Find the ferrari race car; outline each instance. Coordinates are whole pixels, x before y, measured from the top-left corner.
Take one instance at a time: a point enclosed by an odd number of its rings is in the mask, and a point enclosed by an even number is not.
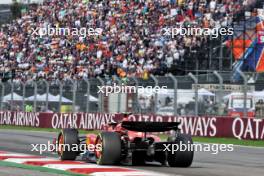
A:
[[[192,151],[169,150],[175,145],[186,144],[193,144],[191,136],[181,133],[178,127],[179,123],[177,122],[141,122],[123,121],[118,123],[116,122],[106,125],[101,133],[97,134],[88,134],[81,137],[76,129],[64,129],[60,132],[56,141],[56,145],[59,146],[57,152],[61,160],[74,160],[80,155],[82,159],[88,162],[94,162],[100,165],[115,165],[117,164],[142,165],[146,162],[150,162],[155,161],[160,163],[163,165],[168,165],[172,167],[188,167],[192,164],[194,152]],[[173,134],[168,137],[167,141],[162,142],[158,136],[150,134],[154,132],[164,132],[173,130]],[[70,149],[66,150],[62,146],[66,145],[70,146]],[[72,150],[77,147],[77,150]]]

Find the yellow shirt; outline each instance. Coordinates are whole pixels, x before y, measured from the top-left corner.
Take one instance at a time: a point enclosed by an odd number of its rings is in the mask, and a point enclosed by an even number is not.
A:
[[[185,2],[185,0],[178,0],[178,4],[179,6],[183,6]]]

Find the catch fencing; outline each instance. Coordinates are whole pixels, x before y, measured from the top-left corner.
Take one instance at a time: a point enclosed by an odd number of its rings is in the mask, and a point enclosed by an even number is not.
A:
[[[185,76],[176,76],[169,74],[165,76],[159,76],[149,75],[148,78],[142,78],[130,77],[125,79],[121,79],[115,76],[108,78],[93,78],[78,80],[69,79],[48,81],[46,80],[31,80],[24,82],[17,80],[10,80],[6,82],[0,82],[0,111],[49,112],[82,112],[119,113],[125,111],[140,114],[153,114],[169,116],[235,116],[264,118],[264,74],[256,74],[239,72],[240,78],[234,80],[233,73],[227,72],[215,72],[202,75],[195,75],[191,73]],[[123,87],[133,86],[136,91],[128,92],[112,92],[107,95],[102,90],[106,91],[110,86]]]

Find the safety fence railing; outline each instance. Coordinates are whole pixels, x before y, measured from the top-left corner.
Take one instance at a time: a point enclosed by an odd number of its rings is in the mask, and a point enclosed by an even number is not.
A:
[[[15,80],[10,80],[6,82],[0,82],[0,107],[1,111],[51,112],[104,112],[108,113],[129,112],[141,114],[147,114],[193,116],[228,116],[255,117],[264,118],[264,76],[261,74],[255,75],[238,71],[239,79],[234,79],[232,73],[215,72],[202,75],[195,75],[191,73],[185,76],[175,76],[171,74],[164,76],[158,76],[150,75],[146,78],[138,78],[134,77],[122,78],[115,76],[107,78],[93,78],[78,80],[69,79],[48,81],[46,80],[29,80],[26,82]]]

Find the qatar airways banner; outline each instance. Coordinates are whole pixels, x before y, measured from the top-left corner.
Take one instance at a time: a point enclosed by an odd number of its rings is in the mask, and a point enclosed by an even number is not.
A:
[[[173,117],[167,116],[145,115],[130,115],[128,120],[135,121],[145,121],[168,122],[180,122],[180,128],[182,132],[190,134],[194,136],[217,137],[233,137],[241,139],[264,140],[264,119],[245,119],[241,118],[221,117]],[[37,113],[15,112],[0,112],[0,125],[28,126],[32,127],[43,128],[74,128],[91,130],[94,129],[102,129],[104,125],[110,122],[120,120],[123,118],[121,114],[111,114],[89,113],[66,113],[62,114],[58,113]]]

